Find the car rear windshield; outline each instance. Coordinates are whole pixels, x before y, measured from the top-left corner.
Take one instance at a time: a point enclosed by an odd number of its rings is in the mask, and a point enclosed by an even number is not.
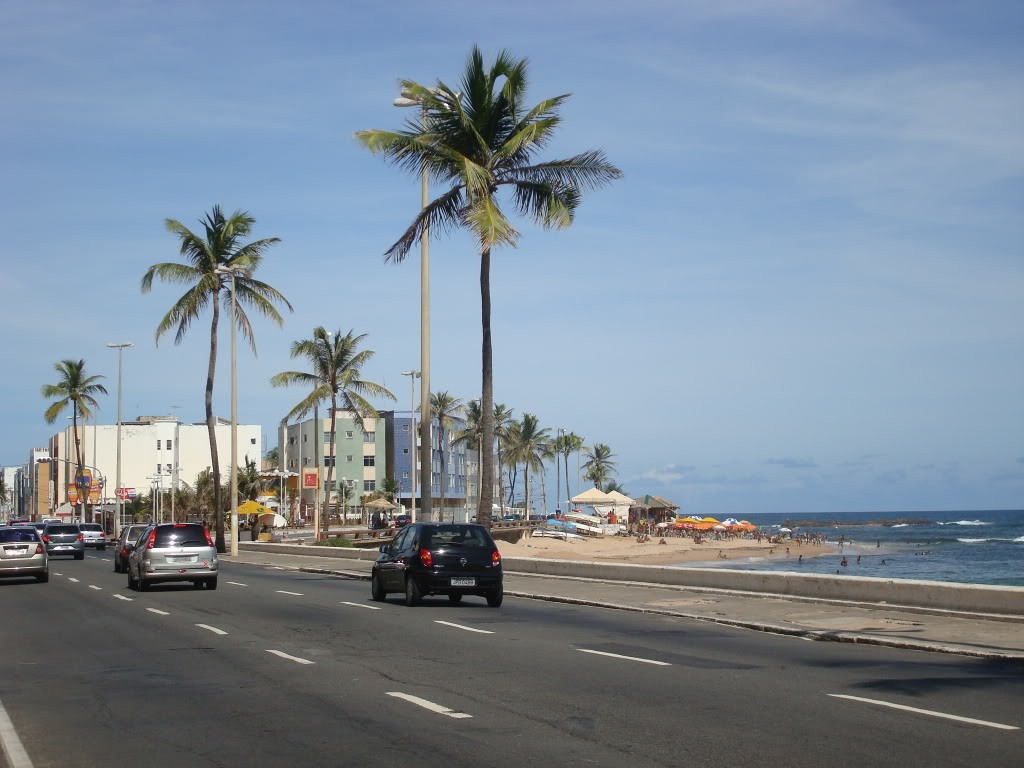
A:
[[[34,542],[39,541],[38,534],[34,528],[28,527],[14,529],[0,529],[0,543],[29,542]]]
[[[204,528],[196,524],[177,524],[175,525],[161,526],[157,528],[154,544],[156,548],[175,546],[185,547],[190,546],[208,546]]]
[[[48,535],[55,534],[79,534],[81,529],[76,525],[48,525],[45,530]]]
[[[429,527],[424,530],[420,545],[426,548],[446,546],[457,546],[465,548],[496,548],[485,528],[473,526],[442,525]]]
[[[103,531],[101,524],[81,524],[80,527],[82,531]]]

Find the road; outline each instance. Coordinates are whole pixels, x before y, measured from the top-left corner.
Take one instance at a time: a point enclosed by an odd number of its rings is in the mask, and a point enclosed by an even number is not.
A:
[[[84,561],[52,559],[50,584],[0,581],[0,703],[34,768],[131,764],[168,766],[373,766],[415,762],[419,766],[757,766],[761,768],[839,765],[1016,766],[1024,744],[1024,669],[1018,664],[876,647],[812,642],[676,618],[510,598],[498,610],[473,597],[456,606],[435,597],[410,610],[394,594],[384,605],[371,602],[367,582],[229,563],[223,567],[218,591],[193,590],[190,585],[157,586],[145,594],[127,590],[127,577],[113,573],[110,553],[88,553]]]

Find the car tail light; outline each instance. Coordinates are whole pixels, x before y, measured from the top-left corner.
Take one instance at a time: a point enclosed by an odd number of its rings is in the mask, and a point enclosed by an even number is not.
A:
[[[50,541],[50,537],[48,536],[43,536],[42,539],[44,542],[48,542]]]
[[[78,535],[76,540],[79,541],[83,541],[84,539],[83,535],[79,534],[81,535]]]
[[[37,546],[35,550],[35,554],[37,555],[42,554],[44,553],[44,549],[42,544],[37,544]]]
[[[432,567],[432,553],[427,549],[419,549],[419,555],[420,559],[423,566],[428,568]]]
[[[151,531],[147,542],[146,549],[150,549],[154,548],[155,544],[156,535],[156,531],[155,529]]]
[[[212,539],[208,530],[204,529],[205,538],[206,538],[207,545],[213,547],[214,543]]]
[[[492,552],[491,561],[492,559],[492,566],[497,566],[501,564],[501,560],[500,551],[496,550]]]

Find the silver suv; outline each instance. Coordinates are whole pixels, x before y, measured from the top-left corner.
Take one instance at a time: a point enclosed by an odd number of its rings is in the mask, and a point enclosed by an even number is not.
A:
[[[106,537],[102,525],[95,523],[81,523],[79,526],[83,535],[83,543],[85,547],[94,547],[102,552],[106,547]]]
[[[79,560],[84,559],[84,537],[78,525],[65,523],[49,523],[44,528],[42,538],[48,555],[73,555],[74,559]]]
[[[195,588],[217,589],[218,559],[216,548],[208,532],[202,525],[194,523],[167,523],[152,525],[142,532],[131,551],[128,560],[128,588],[147,591],[152,583],[179,581],[191,581]]]

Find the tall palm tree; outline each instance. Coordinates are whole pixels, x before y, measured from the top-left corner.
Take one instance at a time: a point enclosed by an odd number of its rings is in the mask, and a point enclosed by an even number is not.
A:
[[[270,480],[261,476],[255,460],[250,460],[247,455],[244,460],[244,466],[237,470],[237,479],[239,495],[248,500],[254,501],[267,490],[270,484]]]
[[[562,455],[564,463],[566,494],[567,501],[571,504],[571,500],[572,496],[569,481],[570,481],[568,460],[571,453],[582,451],[584,446],[584,438],[572,432],[570,432],[560,436],[556,442],[558,443],[558,448]]]
[[[492,440],[485,442],[483,422],[481,425],[481,442],[490,447],[486,453],[490,454],[493,448],[496,462],[501,515],[504,516],[505,501],[504,496],[504,489],[501,472],[504,463],[503,454],[503,445],[507,439],[509,429],[512,422],[512,410],[502,403],[494,404],[492,411],[493,427]],[[493,489],[494,465],[491,466],[490,474],[485,474],[483,456],[481,462],[481,477],[487,477],[489,486]],[[490,503],[493,507],[493,490],[487,490],[487,496],[492,499]],[[479,509],[478,505],[478,522],[479,520]]]
[[[60,398],[50,404],[44,413],[44,419],[51,425],[70,404],[72,408],[72,415],[77,469],[76,474],[76,485],[81,506],[81,520],[85,519],[85,507],[89,491],[84,482],[84,459],[80,436],[77,428],[79,415],[86,420],[92,413],[92,409],[98,409],[98,404],[94,396],[98,394],[107,394],[107,390],[99,381],[103,376],[86,376],[84,359],[77,361],[66,359],[54,365],[59,377],[57,383],[45,385],[41,389],[43,398]]]
[[[386,499],[393,502],[395,497],[400,491],[400,485],[397,479],[393,477],[385,477],[381,485],[380,490]]]
[[[540,428],[538,416],[525,412],[520,420],[511,424],[508,431],[509,462],[524,464],[524,518],[529,515],[530,492],[530,471],[540,472],[543,468],[543,457],[547,449],[546,447],[550,439],[550,429]]]
[[[438,421],[438,447],[440,455],[441,479],[441,507],[440,518],[443,522],[444,509],[446,500],[447,482],[445,455],[445,433],[447,429],[449,442],[455,417],[460,416],[465,408],[460,400],[445,391],[430,394],[430,416]],[[454,510],[451,517],[454,523]]]
[[[205,230],[202,236],[191,231],[177,220],[165,219],[165,226],[180,242],[179,253],[188,263],[165,262],[151,265],[141,280],[141,291],[148,294],[155,278],[171,283],[190,285],[189,289],[179,298],[158,324],[155,336],[157,344],[163,335],[176,326],[175,343],[181,343],[191,325],[209,305],[212,310],[209,359],[205,392],[206,418],[210,443],[216,522],[216,545],[219,552],[225,552],[224,511],[221,501],[220,469],[212,401],[218,348],[217,342],[221,300],[229,312],[231,272],[235,272],[235,294],[238,302],[235,322],[255,354],[256,349],[253,331],[244,307],[248,306],[282,326],[283,320],[274,303],[281,303],[291,311],[292,307],[283,295],[268,284],[254,279],[251,274],[260,266],[270,246],[280,241],[275,237],[242,243],[250,233],[255,220],[245,212],[237,211],[227,218],[218,205],[201,221]]]
[[[622,174],[596,149],[561,160],[536,162],[534,156],[550,142],[560,121],[559,110],[569,94],[542,100],[531,108],[526,107],[527,62],[502,50],[488,70],[479,49],[474,46],[464,71],[459,91],[439,81],[434,89],[411,81],[401,81],[403,90],[422,106],[422,122],[410,119],[402,131],[367,130],[356,133],[356,138],[370,151],[409,171],[419,173],[422,169],[449,188],[423,208],[400,238],[386,253],[387,258],[402,262],[414,244],[432,229],[466,228],[476,240],[479,248],[482,333],[482,443],[486,448],[494,444],[490,271],[492,249],[502,245],[516,246],[518,233],[499,205],[499,190],[508,189],[512,209],[550,230],[570,227],[583,190],[599,188]],[[491,487],[482,488],[478,505],[478,521],[489,526],[493,500]],[[493,478],[493,458],[489,449],[481,456],[481,478]]]
[[[313,328],[313,338],[298,340],[292,343],[290,353],[292,358],[305,358],[311,367],[311,372],[287,371],[276,374],[270,381],[274,387],[297,385],[309,387],[311,391],[285,416],[285,420],[303,417],[321,402],[330,401],[330,445],[334,451],[337,413],[340,401],[343,410],[355,412],[359,418],[354,420],[357,428],[362,432],[362,419],[376,418],[378,413],[365,396],[383,397],[395,401],[395,396],[382,385],[361,379],[361,368],[376,354],[371,350],[359,350],[366,334],[355,335],[351,330],[343,337],[339,331],[331,333],[321,326]],[[333,488],[334,461],[327,466],[327,489]],[[347,489],[340,489],[339,498],[347,498]],[[315,539],[320,540],[320,531],[316,530]]]
[[[614,460],[615,455],[611,451],[610,447],[605,444],[597,443],[592,448],[585,451],[587,459],[583,466],[585,470],[584,477],[596,486],[609,480],[614,472],[616,464]]]
[[[615,491],[622,494],[628,496],[628,495],[622,485],[618,481],[608,480],[597,487],[606,494]]]
[[[482,413],[479,399],[473,399],[465,406],[463,414],[466,425],[463,429],[456,430],[452,433],[451,442],[452,446],[463,445],[474,448],[477,452],[478,459],[482,452]],[[479,490],[482,478],[478,476],[477,481]]]

